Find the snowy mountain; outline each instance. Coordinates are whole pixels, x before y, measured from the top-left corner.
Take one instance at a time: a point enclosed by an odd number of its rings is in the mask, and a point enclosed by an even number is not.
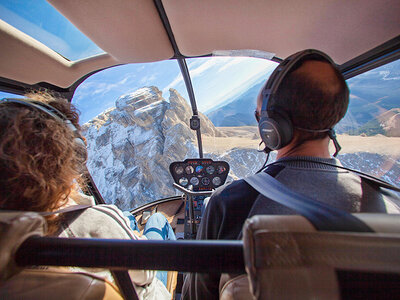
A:
[[[88,167],[102,195],[107,203],[113,203],[123,209],[129,209],[160,198],[175,195],[175,191],[172,186],[172,179],[168,170],[170,163],[190,157],[198,157],[197,142],[194,132],[190,129],[187,123],[191,116],[191,109],[185,100],[175,90],[171,89],[168,101],[163,98],[161,91],[154,87],[147,87],[140,89],[133,93],[122,96],[117,100],[114,107],[104,112],[83,126],[83,132],[88,142],[88,150],[89,154]],[[222,135],[208,119],[200,115],[203,135],[217,136]]]
[[[383,134],[389,136],[397,136],[400,131],[399,113],[399,80],[400,60],[381,67],[379,69],[370,71],[350,79],[346,82],[351,90],[349,108],[345,117],[339,122],[335,128],[337,133],[348,133],[357,135],[363,133],[368,135],[379,134]],[[264,82],[260,80],[246,90],[229,101],[206,112],[206,114],[213,122],[217,126],[233,126],[256,125],[254,114],[254,110],[256,106],[256,98]],[[387,119],[392,113],[397,113],[397,117],[390,120],[388,124],[380,119]],[[267,75],[262,78],[267,78]]]
[[[190,129],[188,122],[192,114],[191,109],[186,100],[179,95],[176,90],[170,89],[169,99],[164,99],[160,90],[155,87],[146,87],[138,90],[133,93],[122,96],[116,100],[115,107],[107,110],[83,126],[83,131],[88,143],[88,150],[89,154],[88,167],[102,195],[107,203],[112,203],[123,209],[130,209],[158,199],[175,195],[176,191],[172,186],[173,182],[169,172],[170,163],[190,158],[198,157],[197,142],[195,132]],[[400,177],[400,162],[395,158],[363,152],[348,154],[343,154],[339,156],[345,166],[352,167],[378,176],[386,174],[383,178],[397,185]],[[261,167],[265,160],[265,154],[249,148],[233,148],[219,155],[205,153],[204,156],[217,160],[227,161],[232,168],[228,180],[232,180],[253,174]],[[200,113],[201,125],[201,133],[209,137],[231,137],[229,132],[215,127],[208,118]],[[271,153],[270,161],[275,160],[275,153]]]

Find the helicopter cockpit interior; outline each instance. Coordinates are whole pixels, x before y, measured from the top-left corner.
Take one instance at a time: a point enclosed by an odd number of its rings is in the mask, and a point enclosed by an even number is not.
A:
[[[204,0],[200,1],[84,0],[45,0],[31,1],[5,0],[0,2],[0,98],[20,98],[32,91],[50,91],[70,101],[80,111],[80,124],[88,151],[85,191],[98,204],[114,205],[135,220],[141,235],[151,215],[162,213],[176,234],[177,241],[144,241],[93,239],[69,239],[45,236],[43,217],[28,212],[15,215],[0,211],[0,250],[6,259],[0,261],[0,298],[22,295],[27,284],[6,285],[8,281],[29,266],[55,266],[110,269],[121,298],[138,299],[127,270],[168,270],[168,289],[172,299],[180,299],[184,273],[241,273],[254,299],[275,298],[303,299],[322,298],[328,299],[381,298],[397,298],[400,267],[400,243],[398,215],[355,214],[375,232],[321,230],[306,218],[298,216],[275,216],[251,219],[245,224],[243,240],[195,240],[209,198],[216,190],[233,181],[251,176],[266,162],[266,154],[257,148],[260,141],[258,124],[254,117],[258,92],[280,62],[289,55],[303,49],[318,49],[330,55],[350,88],[350,104],[346,116],[335,128],[342,150],[338,157],[344,167],[371,174],[392,186],[400,185],[400,96],[399,92],[400,56],[400,2],[395,0],[341,1],[327,0],[289,1]],[[227,284],[217,297],[232,299],[236,290]],[[289,262],[300,280],[287,280]],[[334,220],[337,215],[322,214],[316,218]],[[296,238],[296,246],[283,243],[289,237]],[[293,249],[303,249],[306,255],[298,257]],[[268,162],[276,160],[276,152],[271,152]],[[262,279],[269,279],[276,285],[270,286]]]
[[[229,163],[222,161],[214,161],[210,159],[187,159],[182,162],[172,162],[169,168],[174,181],[174,187],[185,194],[187,198],[185,209],[185,218],[184,222],[185,226],[184,235],[185,239],[193,239],[196,237],[197,229],[200,224],[202,215],[206,204],[206,197],[210,196],[213,190],[223,185],[227,178],[229,171]]]

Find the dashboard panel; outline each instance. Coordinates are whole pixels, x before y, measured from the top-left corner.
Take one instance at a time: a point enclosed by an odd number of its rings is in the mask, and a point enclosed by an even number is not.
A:
[[[214,161],[211,159],[187,159],[182,162],[174,162],[170,164],[170,171],[175,183],[187,189],[195,191],[210,191],[224,184],[227,178],[230,168],[228,163],[223,161]]]

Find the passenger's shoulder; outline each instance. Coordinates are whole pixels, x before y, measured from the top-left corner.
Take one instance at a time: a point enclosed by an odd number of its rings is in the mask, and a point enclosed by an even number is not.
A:
[[[91,237],[102,238],[115,238],[128,239],[126,238],[135,239],[133,233],[129,225],[129,221],[117,207],[113,205],[96,205],[87,209],[69,224],[77,236],[88,235]]]
[[[85,214],[89,214],[92,215],[96,217],[104,217],[106,216],[119,219],[123,218],[123,214],[121,210],[117,207],[114,205],[103,204],[100,204],[92,206],[85,210]]]
[[[129,226],[129,221],[124,215],[122,211],[114,205],[100,204],[99,205],[95,205],[88,208],[77,218],[82,221],[87,220],[91,223],[98,224],[95,226]]]

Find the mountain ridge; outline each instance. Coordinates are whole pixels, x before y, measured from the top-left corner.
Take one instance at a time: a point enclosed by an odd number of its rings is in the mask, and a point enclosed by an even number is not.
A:
[[[114,204],[125,211],[161,198],[173,196],[177,193],[172,184],[172,178],[169,173],[169,164],[175,161],[182,161],[187,158],[198,157],[198,152],[196,136],[194,131],[190,129],[188,122],[192,114],[191,109],[186,100],[174,89],[170,89],[170,94],[168,100],[164,99],[160,91],[156,86],[142,88],[130,94],[119,97],[114,107],[107,110],[82,126],[83,134],[87,138],[89,158],[87,166],[100,192],[107,203]],[[230,180],[247,176],[260,168],[265,159],[265,155],[252,148],[228,147],[226,142],[227,150],[221,153],[209,153],[205,151],[204,156],[217,160],[226,160],[231,164]],[[392,161],[391,169],[387,171],[378,166],[378,174],[390,174],[389,178],[392,182],[400,177],[400,164],[396,159],[388,158],[383,155],[367,153],[353,153],[343,157],[351,157],[351,164],[363,166],[367,171],[376,172],[369,163],[379,166],[385,166],[386,161]],[[204,115],[200,113],[201,131],[209,141],[209,145],[213,145],[213,139],[222,140],[231,136],[234,132],[219,129]],[[257,143],[256,129],[241,128],[243,137],[249,138]]]
[[[368,72],[347,80],[347,83],[351,92],[350,96],[349,109],[345,116],[335,127],[337,133],[362,134],[370,135],[373,134],[388,134],[388,136],[399,136],[400,124],[396,121],[398,117],[391,121],[383,121],[379,119],[381,115],[394,109],[399,109],[399,78],[400,60],[384,66],[380,67],[379,71],[375,70]],[[210,118],[216,126],[222,127],[247,125],[251,126],[256,124],[253,114],[256,106],[256,97],[264,81],[263,79],[241,93],[226,104],[207,111],[206,115]]]

